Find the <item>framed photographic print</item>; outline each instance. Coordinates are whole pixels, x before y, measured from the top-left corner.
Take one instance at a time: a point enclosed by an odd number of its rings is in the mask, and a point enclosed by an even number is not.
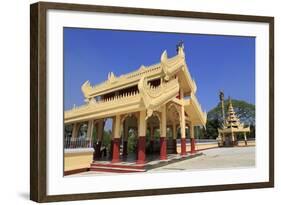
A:
[[[30,110],[31,124],[30,147],[30,198],[35,201],[43,202],[184,193],[274,187],[274,17],[179,11],[40,2],[31,5],[30,32],[31,91]]]

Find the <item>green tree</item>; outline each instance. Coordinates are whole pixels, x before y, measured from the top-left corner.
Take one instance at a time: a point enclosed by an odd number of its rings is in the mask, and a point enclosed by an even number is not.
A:
[[[128,145],[128,153],[132,153],[136,152],[137,146],[137,137],[135,131],[132,129],[130,129],[128,135],[128,142],[127,147]]]
[[[218,135],[218,130],[217,130],[220,126],[220,121],[217,119],[207,119],[206,127],[205,138],[210,139],[216,139]]]
[[[246,101],[232,99],[231,101],[237,116],[240,120],[242,122],[247,125],[255,125],[255,105],[245,102]],[[221,105],[221,103],[218,103],[217,106],[208,112],[207,117],[208,120],[213,120],[217,119],[221,122],[222,122]],[[227,115],[228,105],[228,100],[226,100],[224,102],[225,112]]]

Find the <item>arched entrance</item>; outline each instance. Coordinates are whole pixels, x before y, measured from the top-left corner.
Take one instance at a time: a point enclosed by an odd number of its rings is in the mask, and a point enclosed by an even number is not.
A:
[[[177,147],[177,139],[180,138],[181,138],[181,129],[180,120],[181,122],[180,113],[180,106],[174,103],[170,103],[168,106],[167,116],[168,120],[167,141],[167,153],[170,154],[178,154]],[[182,150],[179,151],[182,152]]]
[[[153,115],[147,119],[147,129],[146,142],[149,142],[147,147],[146,148],[147,157],[149,158],[153,158],[155,154],[158,156],[159,156],[160,148],[160,119],[159,114],[155,113],[153,113]]]
[[[124,161],[128,161],[132,160],[135,161],[137,157],[136,153],[137,153],[138,132],[138,119],[135,113],[131,114],[127,114],[123,116],[121,120],[122,126],[121,141],[120,152]]]
[[[111,150],[111,142],[113,129],[112,128],[112,122],[113,122],[112,118],[106,118],[102,119],[97,119],[93,121],[93,126],[87,130],[93,132],[90,134],[93,142],[93,147],[95,151],[94,154],[94,160],[101,160],[108,159],[110,158]]]

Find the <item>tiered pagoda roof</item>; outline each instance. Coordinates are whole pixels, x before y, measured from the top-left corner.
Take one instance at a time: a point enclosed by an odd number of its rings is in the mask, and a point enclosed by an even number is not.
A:
[[[147,110],[148,116],[162,105],[171,102],[179,105],[183,105],[188,116],[196,125],[205,125],[206,121],[206,113],[202,111],[201,105],[199,103],[195,94],[196,94],[197,87],[195,82],[192,78],[186,63],[185,58],[184,48],[183,45],[178,47],[177,54],[169,59],[166,50],[161,54],[160,62],[149,66],[141,66],[136,70],[130,73],[124,74],[120,76],[115,76],[112,71],[108,75],[108,79],[97,85],[91,85],[89,81],[87,81],[80,86],[85,98],[85,104],[81,106],[65,111],[64,116],[65,123],[72,123],[77,121],[81,121],[93,118],[103,118],[122,113],[136,112],[145,109]],[[179,100],[177,97],[181,88],[184,99]],[[155,86],[152,82],[159,79],[159,84]]]
[[[248,132],[250,131],[249,127],[245,127],[243,122],[242,124],[237,116],[234,110],[231,99],[229,97],[229,102],[228,106],[227,117],[224,121],[222,127],[222,129],[219,129],[219,132],[223,133],[238,132]]]

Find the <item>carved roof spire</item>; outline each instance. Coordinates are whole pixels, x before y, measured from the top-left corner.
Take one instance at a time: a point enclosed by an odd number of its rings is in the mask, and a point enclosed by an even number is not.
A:
[[[184,42],[182,40],[180,41],[179,42],[176,46],[176,50],[178,54],[179,53],[181,48],[182,51],[184,48]]]
[[[233,126],[238,126],[240,125],[240,121],[238,117],[237,117],[232,104],[231,98],[229,96],[229,99],[227,115],[226,123],[227,125],[232,127]]]

